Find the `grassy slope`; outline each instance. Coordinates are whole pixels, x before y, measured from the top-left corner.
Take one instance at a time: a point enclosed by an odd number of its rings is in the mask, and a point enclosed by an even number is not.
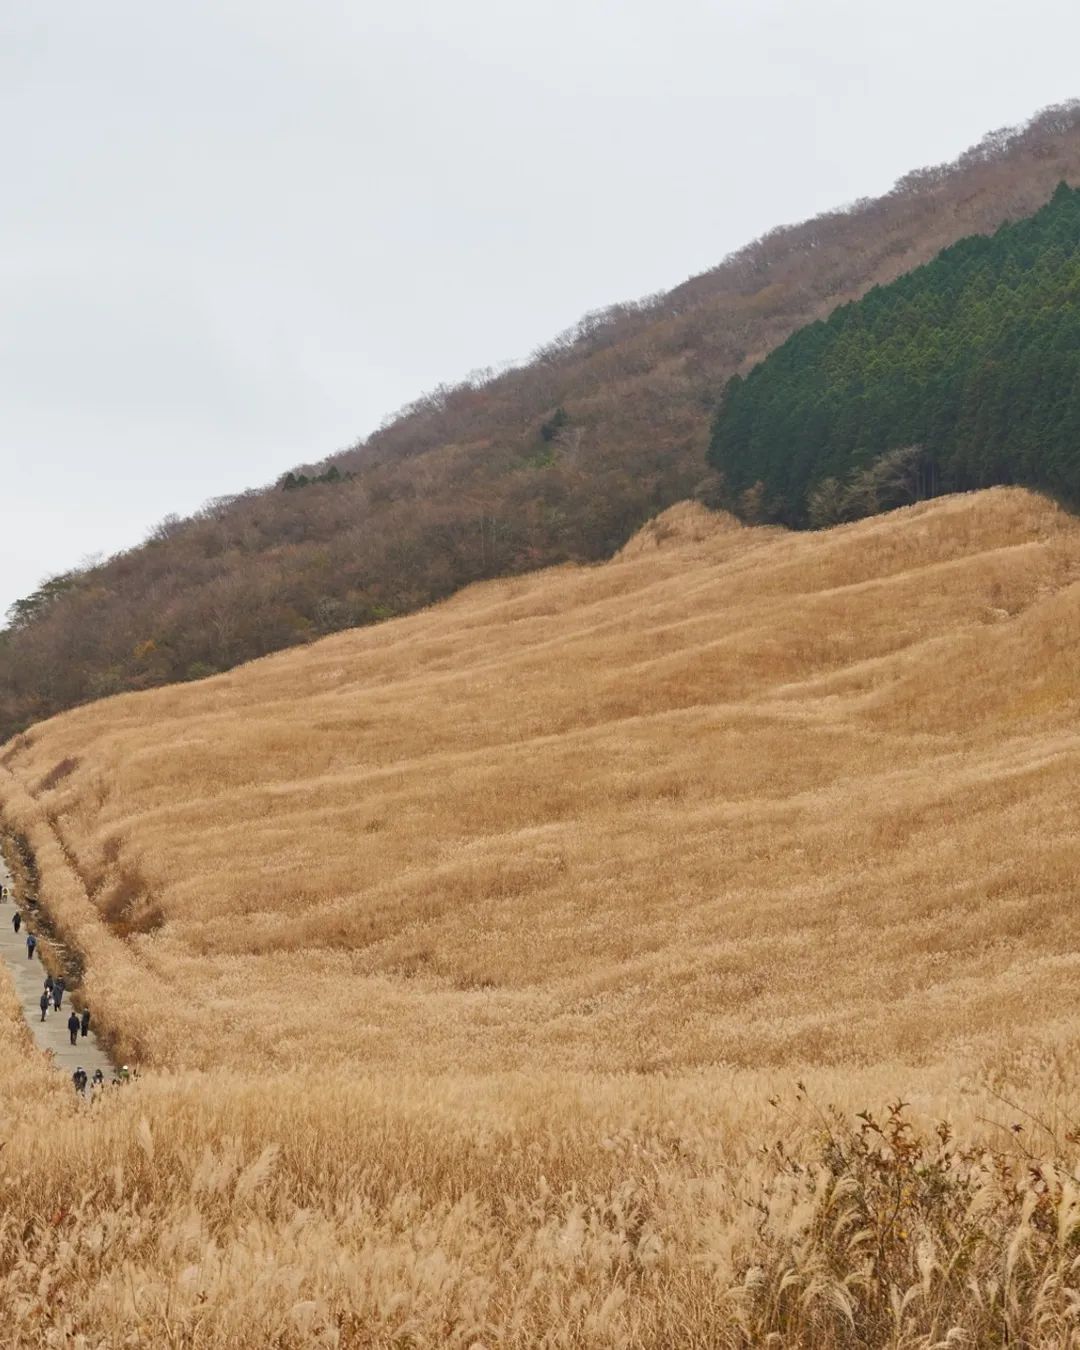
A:
[[[319,1062],[436,1071],[691,1069],[703,1065],[924,1063],[963,1046],[978,1058],[1074,1015],[1073,822],[1077,815],[1074,635],[1080,525],[1039,498],[1006,490],[940,501],[817,535],[754,530],[685,506],[654,524],[614,563],[480,585],[428,612],[268,659],[200,684],[109,700],[44,723],[7,753],[24,812],[53,824],[37,851],[56,886],[60,839],[79,875],[66,871],[65,911],[90,959],[90,1001],[125,1053],[156,1064],[283,1068]],[[113,915],[126,903],[165,925],[122,941],[97,920],[83,886]],[[69,758],[79,765],[55,786],[38,789],[44,776]]]
[[[98,1021],[160,1069],[88,1112],[54,1089],[5,1022],[0,1290],[0,1344],[259,1346],[665,1346],[936,1344],[956,1325],[976,1344],[1061,1345],[1070,1324],[1076,1152],[1075,852],[1080,525],[1018,489],[940,501],[814,536],[750,528],[682,506],[647,528],[614,563],[480,585],[437,609],[247,666],[208,682],[107,701],[54,719],[10,747],[0,787],[6,817],[35,844],[43,897],[90,958],[87,987]],[[846,1113],[904,1094],[920,1128],[947,1114],[965,1151],[943,1158],[937,1139],[861,1163],[856,1135],[791,1095],[795,1077]],[[96,916],[123,899],[163,928],[122,939]],[[1046,1130],[983,1083],[987,1070],[1042,1116]]]

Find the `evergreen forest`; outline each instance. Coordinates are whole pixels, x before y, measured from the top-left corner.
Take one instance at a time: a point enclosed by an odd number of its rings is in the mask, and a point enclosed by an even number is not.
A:
[[[1061,183],[1048,204],[1031,217],[1001,226],[995,233],[964,238],[928,263],[795,333],[746,376],[730,379],[714,419],[709,455],[730,504],[752,520],[821,527],[932,494],[1014,483],[1042,490],[1074,507],[1080,504],[1080,191]]]

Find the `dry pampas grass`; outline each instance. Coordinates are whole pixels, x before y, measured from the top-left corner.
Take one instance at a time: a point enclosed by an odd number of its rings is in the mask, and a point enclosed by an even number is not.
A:
[[[85,994],[118,1053],[143,1065],[143,1081],[88,1108],[69,1101],[20,1041],[12,1008],[1,1278],[11,1343],[230,1345],[893,1345],[1069,1343],[1077,1304],[1076,1027],[1077,638],[1080,633],[1080,525],[1032,493],[1003,489],[929,503],[816,535],[749,529],[685,505],[659,519],[611,564],[483,584],[424,614],[335,637],[193,685],[107,700],[44,723],[6,747],[0,789],[6,821],[38,860],[41,897],[59,931],[86,957]]]

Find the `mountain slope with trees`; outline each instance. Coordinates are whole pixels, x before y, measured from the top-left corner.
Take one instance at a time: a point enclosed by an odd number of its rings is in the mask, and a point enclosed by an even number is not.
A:
[[[67,707],[115,692],[192,679],[333,631],[417,609],[479,579],[611,556],[645,520],[691,493],[716,504],[722,486],[703,463],[718,391],[805,325],[929,260],[957,240],[1027,216],[1045,203],[1061,180],[1080,184],[1080,102],[1047,110],[1023,127],[994,132],[952,164],[911,173],[887,194],[796,226],[778,229],[668,293],[588,316],[516,369],[486,373],[419,399],[359,445],[316,466],[300,466],[268,488],[211,503],[191,519],[166,519],[142,546],[83,570],[56,577],[14,607],[0,641],[0,737]]]
[[[728,385],[715,423],[709,458],[730,493],[754,518],[795,525],[826,525],[923,495],[1014,483],[1041,489],[1075,506],[1080,502],[1080,193],[1062,183],[1049,204],[1027,220],[1002,226],[992,237],[973,236],[944,251],[937,259],[795,334],[744,379],[736,374]]]

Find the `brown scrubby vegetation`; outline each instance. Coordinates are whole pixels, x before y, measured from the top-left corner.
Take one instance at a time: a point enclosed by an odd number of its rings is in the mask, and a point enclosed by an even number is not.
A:
[[[1,1345],[345,1346],[786,1347],[1071,1345],[1078,1332],[1080,1241],[1076,843],[1080,524],[1046,500],[1012,488],[924,503],[813,535],[751,527],[685,502],[649,524],[609,563],[484,582],[425,612],[286,652],[202,682],[118,697],[62,714],[11,742],[0,775],[0,800],[58,937],[83,959],[82,993],[119,1056],[140,1061],[140,1081],[83,1104],[33,1054],[5,985],[0,989]],[[159,905],[163,924],[145,933],[110,924],[112,897]]]
[[[645,520],[696,490],[708,504],[720,490],[702,465],[710,418],[727,377],[752,365],[802,325],[930,258],[957,239],[1026,215],[1045,203],[1060,180],[1080,183],[1080,104],[1048,109],[1026,126],[992,133],[953,164],[908,174],[889,194],[771,233],[670,292],[587,316],[518,369],[487,373],[420,399],[355,448],[266,489],[210,504],[190,520],[166,520],[143,546],[84,571],[54,579],[12,609],[12,628],[0,636],[0,736],[66,707],[113,693],[206,676],[268,652],[422,607],[478,579],[530,571],[555,562],[596,560],[612,555]]]

